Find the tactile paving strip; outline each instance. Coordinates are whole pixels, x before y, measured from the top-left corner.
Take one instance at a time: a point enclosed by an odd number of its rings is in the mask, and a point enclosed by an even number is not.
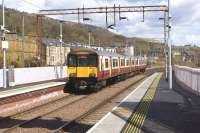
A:
[[[153,100],[154,95],[159,82],[162,75],[163,74],[159,74],[158,78],[157,76],[156,78],[153,82],[143,98],[140,102],[137,108],[132,114],[128,120],[126,126],[125,124],[124,132],[127,133],[131,133],[129,132],[136,133],[140,133],[146,117],[148,113],[150,107]]]

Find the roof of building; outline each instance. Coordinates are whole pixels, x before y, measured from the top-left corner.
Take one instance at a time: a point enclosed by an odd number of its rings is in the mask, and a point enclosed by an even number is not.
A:
[[[60,44],[59,40],[55,39],[47,38],[42,38],[42,43],[48,46],[60,45],[58,44]]]

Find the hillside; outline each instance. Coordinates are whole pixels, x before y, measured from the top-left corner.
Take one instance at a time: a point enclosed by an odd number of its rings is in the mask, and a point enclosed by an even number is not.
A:
[[[43,66],[45,62],[46,57],[45,46],[41,44],[38,40],[36,32],[37,27],[36,22],[37,22],[36,15],[18,11],[14,9],[8,9],[8,7],[5,11],[5,16],[6,28],[12,32],[17,33],[14,35],[7,36],[9,41],[9,48],[7,54],[7,61],[8,65],[15,65],[16,67]],[[91,45],[94,39],[94,45],[99,45],[99,41],[101,46],[109,46],[116,47],[120,48],[129,45],[134,45],[136,54],[139,55],[140,53],[148,55],[149,50],[156,49],[163,52],[163,45],[156,43],[149,42],[148,39],[140,38],[126,38],[125,36],[112,33],[106,29],[100,27],[89,25],[70,22],[67,21],[63,23],[63,38],[64,42],[69,43],[77,43],[88,44],[88,32],[91,31]],[[43,37],[48,38],[59,39],[59,21],[48,17],[43,17],[42,19],[41,32],[40,37],[43,38]],[[25,37],[26,38],[22,39],[22,19],[24,15],[24,29]],[[0,22],[2,22],[2,13],[0,9]],[[2,60],[2,51],[0,53],[0,57]],[[2,66],[1,59],[0,61],[0,67]],[[24,47],[23,44],[23,39],[24,41]],[[118,50],[121,51],[121,49]]]
[[[80,24],[72,22],[65,22],[63,25],[63,37],[65,42],[69,42],[69,43],[73,42],[77,42],[88,43],[88,31],[91,31],[92,35],[93,36],[96,43],[100,40],[102,44],[107,46],[113,44],[111,45],[115,44],[117,46],[124,44],[125,44],[125,42],[132,44],[138,45],[138,47],[143,47],[144,49],[144,45],[148,44],[146,40],[141,38],[127,38],[124,36],[115,34],[111,32],[106,29],[100,27],[82,24]],[[12,9],[6,9],[6,25],[9,30],[17,33],[17,35],[21,35],[22,33],[22,17],[24,14],[25,22],[25,35],[27,35],[31,33],[36,33],[36,15],[34,14],[29,14],[24,12],[20,12],[16,10]],[[54,38],[58,38],[59,36],[59,21],[51,18],[45,17],[43,17],[43,19],[41,29],[42,33],[42,37]],[[0,12],[0,22],[1,20],[1,14]]]

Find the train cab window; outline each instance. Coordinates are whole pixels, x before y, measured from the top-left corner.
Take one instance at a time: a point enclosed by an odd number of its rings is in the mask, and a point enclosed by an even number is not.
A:
[[[69,55],[68,58],[68,67],[76,67],[77,66],[77,62],[76,55]]]
[[[108,59],[105,59],[105,68],[109,68],[109,63]]]

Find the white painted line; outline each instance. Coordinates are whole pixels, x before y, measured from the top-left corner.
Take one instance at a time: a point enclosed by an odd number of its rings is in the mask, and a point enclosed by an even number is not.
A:
[[[105,116],[98,121],[93,127],[89,129],[86,133],[90,133],[98,126],[112,113],[110,112],[108,112]]]
[[[121,101],[120,102],[118,105],[113,108],[111,112],[109,112],[102,118],[91,128],[86,132],[89,133],[90,133],[98,126],[113,112],[115,110],[126,100],[132,95],[143,85],[154,76],[154,80],[155,78],[158,74],[159,73],[156,73],[152,75],[141,83],[141,84],[137,86],[135,90],[134,90],[127,96]]]
[[[154,73],[153,75],[152,75],[141,83],[142,84],[138,85],[136,89],[134,90],[126,97],[121,101],[120,102],[120,103],[113,108],[112,111],[116,110],[121,104],[125,101],[132,95],[143,85],[144,85],[144,83],[148,81],[149,80],[151,80],[149,79],[155,75]]]

